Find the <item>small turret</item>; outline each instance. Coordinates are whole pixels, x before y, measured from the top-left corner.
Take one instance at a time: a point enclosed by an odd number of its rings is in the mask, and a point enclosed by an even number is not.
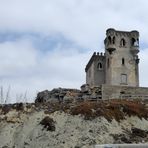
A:
[[[112,52],[116,50],[115,43],[115,29],[110,28],[110,30],[109,28],[106,32],[106,37],[104,41],[105,47],[105,49],[110,53],[108,54],[112,54]]]

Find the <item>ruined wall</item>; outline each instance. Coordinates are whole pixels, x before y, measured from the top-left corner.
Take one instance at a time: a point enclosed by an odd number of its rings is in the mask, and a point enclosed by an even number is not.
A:
[[[103,86],[102,84],[102,99],[148,99],[148,87],[136,87],[122,86],[108,85],[104,84]]]

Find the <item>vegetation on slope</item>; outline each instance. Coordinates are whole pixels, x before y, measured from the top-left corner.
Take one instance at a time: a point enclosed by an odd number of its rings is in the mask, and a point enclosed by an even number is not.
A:
[[[80,114],[85,116],[83,117],[86,119],[92,119],[96,117],[101,116],[105,117],[107,120],[112,121],[110,120],[115,119],[118,121],[124,119],[126,115],[129,116],[137,116],[140,118],[148,118],[148,110],[145,103],[139,100],[110,100],[106,101],[92,102],[85,101],[87,102],[83,102],[76,106],[71,109],[71,113],[72,115],[76,115]]]
[[[74,115],[82,115],[86,120],[93,119],[97,117],[105,117],[108,121],[112,121],[110,120],[114,119],[118,121],[119,121],[125,118],[125,116],[138,116],[139,118],[143,118],[147,119],[148,117],[148,112],[147,103],[141,100],[123,100],[115,99],[113,100],[107,100],[91,101],[87,101],[71,103],[62,103],[54,102],[56,103],[50,102],[42,103],[28,104],[24,104],[20,103],[16,104],[4,105],[0,107],[1,111],[1,114],[5,114],[12,110],[13,109],[17,111],[25,112],[26,108],[31,108],[31,110],[36,110],[36,111],[40,110],[44,110],[45,113],[48,114],[52,113],[56,111],[63,111],[69,114]]]

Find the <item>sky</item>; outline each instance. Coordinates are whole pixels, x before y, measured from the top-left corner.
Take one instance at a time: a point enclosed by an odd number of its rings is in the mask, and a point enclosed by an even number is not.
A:
[[[85,67],[87,63],[94,51],[100,52],[104,51],[104,41],[106,29],[110,28],[114,28],[118,30],[128,30],[126,31],[137,30],[140,32],[140,54],[139,52],[140,60],[140,86],[148,86],[148,70],[147,66],[148,60],[148,0],[69,0],[0,0],[0,89],[3,90],[3,98],[7,98],[7,102],[32,101],[35,99],[37,93],[46,89],[50,90],[54,88],[62,87],[69,88],[80,88],[81,85],[85,83]]]

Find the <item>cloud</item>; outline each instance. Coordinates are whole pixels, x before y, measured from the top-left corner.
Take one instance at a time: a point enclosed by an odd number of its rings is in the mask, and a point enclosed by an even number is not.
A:
[[[140,59],[139,70],[140,84],[140,86],[148,87],[148,71],[147,66],[148,60],[147,55],[148,57],[148,48],[141,50],[139,54]]]
[[[16,94],[23,94],[27,91],[28,98],[31,98],[35,96],[36,92],[45,89],[51,89],[55,87],[74,87],[79,88],[85,81],[85,74],[84,69],[89,59],[94,51],[104,51],[103,41],[105,37],[105,30],[111,27],[120,30],[138,30],[140,34],[141,51],[140,56],[141,60],[140,65],[140,78],[141,86],[147,86],[147,74],[148,72],[146,68],[148,50],[146,46],[148,45],[148,16],[146,15],[148,12],[147,6],[148,4],[147,0],[126,0],[122,1],[114,0],[75,0],[71,1],[65,0],[13,0],[0,0],[0,60],[1,58],[0,67],[0,81],[6,91],[8,87],[11,84],[12,102],[16,99]]]
[[[22,70],[23,72],[23,73],[34,66],[35,66],[36,62],[35,60],[36,58],[36,52],[30,44],[30,43],[23,41],[17,41],[15,42],[9,42],[1,43],[0,46],[0,51],[1,67],[0,66],[1,75],[16,76],[18,76],[22,74]]]
[[[73,41],[77,44],[84,47],[95,48],[99,48],[101,42],[103,45],[103,39],[105,30],[109,27],[112,27],[125,30],[138,29],[143,37],[143,41],[148,41],[147,32],[148,17],[147,15],[147,6],[148,2],[145,0],[135,0],[130,1],[126,0],[122,1],[112,0],[101,0],[103,1],[94,0],[93,2],[90,0],[76,0],[72,1],[62,0],[43,0],[45,1],[39,0],[13,0],[11,1],[7,0],[3,1],[1,0],[0,3],[0,21],[1,19],[0,28],[1,31],[34,32],[40,32],[38,33],[49,35],[61,32],[68,39]]]
[[[28,98],[32,98],[29,101],[35,97],[37,91],[40,91],[46,89],[52,89],[55,87],[62,87],[79,88],[83,82],[85,84],[85,77],[84,68],[88,59],[90,55],[90,52],[80,52],[77,48],[73,48],[63,49],[62,45],[57,45],[55,49],[47,51],[46,54],[42,54],[41,51],[35,48],[30,41],[26,40],[19,40],[11,42],[5,42],[0,44],[0,54],[1,64],[0,69],[1,73],[0,74],[0,78],[1,86],[4,87],[6,93],[9,86],[11,87],[11,101],[15,101],[16,96],[24,95],[27,91]]]
[[[12,95],[11,97],[14,97],[17,93],[21,94],[25,92],[28,88],[28,85],[25,85],[25,83],[28,79],[28,78],[32,73],[31,68],[32,70],[35,66],[36,67],[37,52],[36,51],[32,46],[30,42],[23,40],[25,41],[23,41],[8,42],[0,43],[0,57],[1,61],[0,66],[0,82],[1,87],[4,87],[6,92],[7,87],[11,85]],[[16,88],[18,89],[15,89]]]

